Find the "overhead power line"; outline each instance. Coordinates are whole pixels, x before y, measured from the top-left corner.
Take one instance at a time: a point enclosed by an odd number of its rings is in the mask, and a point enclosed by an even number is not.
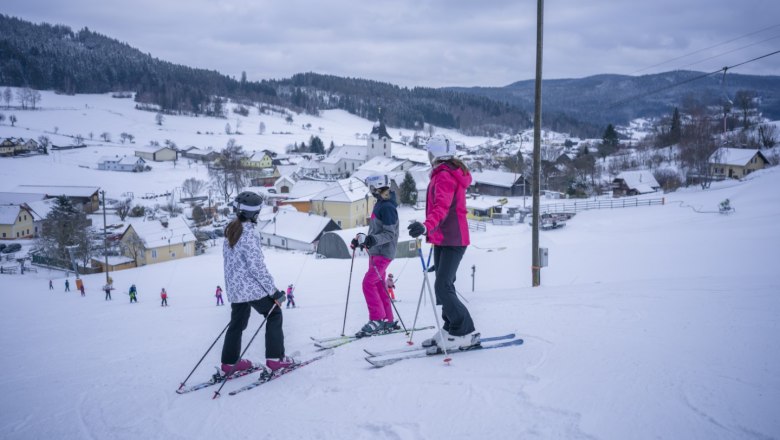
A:
[[[760,33],[773,28],[780,27],[780,24],[774,24],[776,25],[769,26],[756,31],[745,34],[720,43],[688,53],[677,57],[675,57],[659,63],[651,65],[633,72],[629,75],[633,75],[650,69],[656,67],[678,60],[715,48],[741,39],[750,36]]]
[[[713,75],[723,72],[725,74],[728,70],[778,54],[780,50],[779,50],[730,66],[726,66],[713,72],[703,74],[666,86],[644,93],[632,96],[615,102],[608,107],[613,108],[624,104],[628,102],[643,98],[651,95],[683,85]]]

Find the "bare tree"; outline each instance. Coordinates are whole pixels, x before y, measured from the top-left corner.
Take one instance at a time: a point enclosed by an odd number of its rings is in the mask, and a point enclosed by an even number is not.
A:
[[[712,120],[708,117],[704,115],[695,115],[688,124],[685,125],[680,143],[680,159],[684,168],[686,168],[689,176],[696,180],[704,189],[709,188],[712,181],[712,173],[710,163],[710,158],[717,148],[714,134],[716,129]]]
[[[27,108],[27,104],[29,101],[29,88],[23,87],[25,88],[19,88],[16,92],[16,97],[23,110]]]
[[[12,126],[13,127],[17,121],[17,117],[13,114],[11,114],[8,119]]]
[[[4,114],[0,113],[0,124],[2,124],[4,122],[5,118],[6,118]]]
[[[106,142],[110,142],[111,140],[111,138],[110,133],[106,132],[102,132],[100,136],[101,139]]]
[[[758,127],[758,136],[760,144],[765,148],[773,148],[777,143],[777,126],[769,124],[763,124]]]
[[[195,178],[188,178],[183,182],[182,187],[182,191],[189,195],[190,198],[194,197],[201,193],[206,187],[206,182],[202,180]]]
[[[161,126],[164,120],[164,117],[162,113],[157,113],[155,116],[155,120],[157,124]]]
[[[135,234],[127,234],[123,240],[121,246],[124,255],[129,257],[133,259],[136,267],[138,267],[139,261],[139,257],[143,256],[145,250],[145,246],[143,240]]]
[[[38,142],[40,146],[43,150],[44,154],[48,154],[48,148],[50,145],[50,139],[46,136],[43,135],[38,137]]]
[[[41,95],[39,91],[31,89],[27,89],[29,90],[28,95],[28,99],[31,105],[31,108],[34,109],[36,108],[36,104],[40,102],[41,100]]]
[[[262,135],[263,134],[265,133],[266,129],[265,123],[261,121],[259,124],[258,129],[258,134]]]
[[[116,206],[116,212],[122,221],[124,221],[130,212],[132,208],[131,200],[128,198],[118,202]]]
[[[751,112],[756,106],[755,102],[756,94],[754,91],[744,90],[740,90],[736,92],[735,97],[736,105],[740,110],[742,114],[742,124],[744,129],[749,128],[749,116]]]
[[[10,87],[6,87],[3,93],[2,97],[5,103],[6,109],[10,108],[10,103],[12,99],[13,95],[12,91]]]
[[[227,145],[220,153],[216,161],[216,165],[212,167],[209,171],[214,184],[224,196],[225,200],[229,200],[233,191],[240,192],[244,185],[245,173],[241,163],[246,157],[242,146],[236,144],[235,139],[230,139]]]
[[[80,134],[79,134],[74,137],[74,145],[82,145],[82,144],[84,140],[83,136]]]

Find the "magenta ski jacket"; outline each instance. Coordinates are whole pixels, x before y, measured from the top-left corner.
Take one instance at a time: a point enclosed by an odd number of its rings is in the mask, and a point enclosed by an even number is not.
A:
[[[426,212],[426,219],[424,223],[427,233],[427,242],[442,246],[468,246],[470,242],[467,218],[466,197],[465,199],[466,190],[473,180],[470,174],[451,164],[445,162],[437,165],[431,172],[431,179],[427,189]]]

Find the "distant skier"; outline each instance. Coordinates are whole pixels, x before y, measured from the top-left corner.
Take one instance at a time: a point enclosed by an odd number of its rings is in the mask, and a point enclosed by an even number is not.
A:
[[[111,294],[111,290],[113,290],[113,288],[111,284],[106,284],[103,289],[105,292],[105,300],[112,300]]]
[[[53,290],[54,289],[53,282],[52,280],[49,280],[49,290]]]
[[[231,318],[225,335],[221,358],[221,369],[225,374],[253,368],[252,362],[246,359],[240,359],[242,332],[247,326],[252,309],[266,317],[265,332],[265,344],[266,366],[273,371],[293,365],[297,362],[285,354],[282,311],[280,304],[285,301],[285,293],[277,289],[273,279],[265,263],[256,224],[257,218],[262,206],[262,198],[256,193],[246,191],[239,194],[232,203],[236,218],[226,227],[223,248],[224,272],[228,299],[231,303]]]
[[[132,284],[129,290],[130,303],[134,303],[133,302],[137,303],[137,289],[135,285],[136,284]]]
[[[293,284],[290,284],[287,289],[286,293],[287,297],[287,303],[286,308],[290,309],[291,304],[294,309],[296,306],[294,299],[294,288]]]
[[[215,293],[217,304],[216,303],[217,306],[224,305],[223,298],[223,292],[222,288],[218,285],[216,289],[216,293]]]
[[[69,280],[66,279],[65,282],[65,292],[69,292],[70,290],[70,285]]]
[[[353,249],[357,247],[366,249],[369,255],[369,266],[362,283],[362,287],[368,310],[369,320],[361,329],[358,335],[367,335],[381,333],[398,328],[394,318],[391,300],[387,292],[385,276],[386,269],[395,257],[399,233],[399,224],[395,194],[390,188],[390,178],[386,175],[371,175],[366,178],[366,183],[376,200],[370,219],[368,234],[362,243],[356,238],[352,240],[351,245]]]
[[[395,287],[393,275],[392,273],[389,273],[386,282],[386,286],[388,294],[390,295],[391,301],[395,301],[396,299],[394,292]]]
[[[79,287],[80,292],[82,297],[86,296],[85,295],[85,288],[83,283],[81,283]]]
[[[165,306],[166,308],[168,305],[168,301],[167,303],[168,295],[165,289],[166,288],[162,288],[160,295],[161,299],[161,307]]]

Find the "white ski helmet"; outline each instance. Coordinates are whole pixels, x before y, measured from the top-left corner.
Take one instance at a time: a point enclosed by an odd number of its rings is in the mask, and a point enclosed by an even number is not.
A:
[[[369,188],[371,192],[375,192],[384,188],[390,188],[390,179],[387,175],[383,174],[373,174],[375,175],[370,175],[366,178],[365,183]]]
[[[441,160],[449,159],[455,156],[456,148],[454,141],[445,135],[437,134],[429,139],[426,145],[426,149],[431,157],[432,159]]]

